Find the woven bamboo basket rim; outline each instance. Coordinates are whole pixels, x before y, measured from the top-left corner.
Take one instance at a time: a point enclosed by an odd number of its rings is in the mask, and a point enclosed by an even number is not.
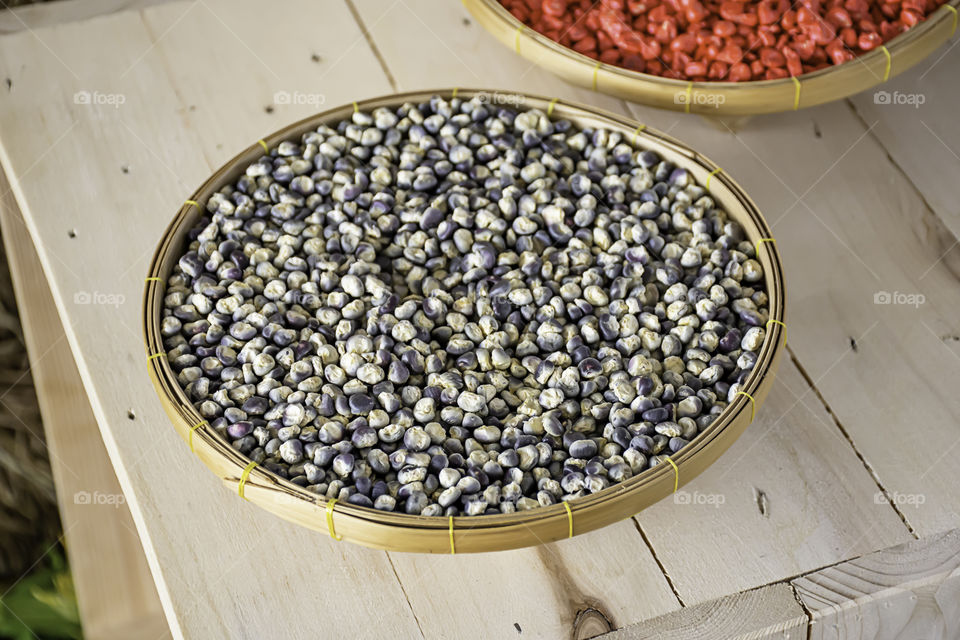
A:
[[[142,315],[149,375],[173,425],[204,463],[230,487],[261,507],[291,521],[364,546],[397,551],[460,553],[509,549],[557,540],[586,532],[626,518],[668,495],[705,469],[740,435],[761,405],[773,381],[786,335],[784,286],[781,261],[775,242],[759,242],[757,258],[763,266],[771,319],[755,367],[743,386],[744,395],[738,395],[711,425],[671,458],[676,466],[664,463],[597,493],[563,504],[507,514],[453,517],[430,517],[388,512],[325,499],[257,465],[249,469],[251,462],[211,428],[188,400],[164,354],[160,322],[166,280],[182,252],[186,234],[202,216],[199,206],[214,192],[235,180],[247,166],[281,141],[295,139],[322,124],[340,121],[355,112],[427,101],[432,96],[497,99],[510,94],[526,108],[536,108],[584,127],[602,127],[622,133],[635,146],[650,149],[690,171],[699,184],[709,183],[712,197],[744,227],[751,242],[772,238],[771,230],[751,199],[719,166],[671,137],[619,115],[584,105],[539,96],[495,90],[445,89],[388,95],[342,106],[298,121],[252,144],[214,173],[180,208],[156,248],[146,280]]]
[[[957,29],[959,0],[949,0],[920,23],[879,47],[848,62],[791,78],[742,82],[696,82],[666,78],[600,62],[563,45],[535,31],[521,22],[496,0],[461,0],[479,23],[505,45],[515,50],[519,55],[578,85],[625,99],[663,108],[709,115],[748,115],[796,110],[844,98],[882,83],[917,64],[953,35]]]

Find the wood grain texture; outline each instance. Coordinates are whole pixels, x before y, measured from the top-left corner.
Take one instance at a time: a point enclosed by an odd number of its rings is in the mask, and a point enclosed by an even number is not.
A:
[[[104,445],[32,241],[2,171],[0,174],[0,221],[30,362],[30,370],[37,393],[51,465],[57,489],[58,504],[85,636],[93,640],[140,638],[156,640],[169,636],[161,605],[131,516]]]
[[[367,0],[352,0],[361,19],[381,55],[385,65],[400,91],[449,87],[501,88],[581,102],[612,111],[623,112],[623,101],[564,83],[554,76],[502,46],[473,19],[460,3],[425,0],[404,0],[390,4]]]
[[[767,217],[784,258],[790,302],[787,311],[790,347],[828,406],[914,530],[922,537],[960,525],[960,497],[953,489],[960,481],[960,468],[950,462],[960,448],[956,422],[960,398],[944,389],[943,380],[953,379],[960,363],[958,265],[950,259],[938,259],[953,240],[911,185],[887,158],[885,151],[845,103],[837,103],[794,113],[755,117],[746,129],[735,134],[697,120],[639,107],[630,107],[644,123],[668,130],[714,159],[741,183]],[[874,297],[895,294],[923,294],[921,304],[877,304]],[[937,101],[936,88],[930,88],[930,101]],[[904,75],[923,73],[920,66]],[[937,120],[949,127],[947,117]]]
[[[704,499],[707,503],[680,506],[669,497],[638,517],[656,553],[687,605],[760,585],[908,539],[910,535],[890,506],[874,504],[875,484],[792,364],[786,362],[761,414],[741,439],[711,468],[683,489],[693,502]],[[571,99],[588,99],[622,112],[625,104],[568,85],[500,47],[487,33],[476,33],[477,25],[463,22],[464,13],[451,6],[435,11],[430,0],[408,1],[385,14],[369,2],[356,6],[400,90],[439,84],[463,82],[518,88]],[[699,138],[683,135],[692,127],[711,127],[699,118],[655,111],[661,116],[660,129],[685,139],[700,152]],[[445,56],[434,64],[436,50],[462,43],[457,56]],[[766,515],[759,514],[756,489],[762,490],[772,506]],[[789,290],[798,271],[786,272]]]
[[[654,640],[667,637],[673,640],[698,640],[706,638],[732,640],[805,640],[807,636],[808,617],[797,601],[790,586],[780,583],[706,602],[603,635],[603,640]]]
[[[578,613],[593,607],[617,628],[679,608],[679,604],[632,522],[626,521],[575,538],[528,549],[458,556],[427,556],[416,554],[391,554],[394,565],[426,638],[542,638],[546,639],[569,637],[576,625]],[[483,604],[477,606],[463,606],[466,593]],[[457,611],[457,615],[450,617],[442,612]]]
[[[843,639],[904,640],[920,638],[924,640],[946,640],[960,637],[960,530],[954,529],[821,570],[793,581],[798,594],[808,611],[812,613],[811,640]]]

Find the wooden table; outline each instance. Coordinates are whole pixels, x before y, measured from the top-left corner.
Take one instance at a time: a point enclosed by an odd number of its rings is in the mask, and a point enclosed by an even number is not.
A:
[[[736,131],[723,122],[638,106],[570,86],[517,57],[476,26],[458,2],[417,0],[131,2],[100,0],[91,3],[59,2],[0,15],[0,151],[3,236],[9,249],[60,493],[65,532],[89,638],[291,638],[559,638],[613,631],[613,638],[953,638],[960,637],[960,433],[957,373],[960,366],[959,127],[956,41],[882,89],[925,96],[923,107],[875,104],[872,92],[814,109],[752,119]],[[742,439],[716,465],[675,495],[625,522],[563,542],[509,552],[457,557],[386,553],[339,542],[272,517],[224,490],[172,429],[147,378],[139,316],[146,264],[164,228],[185,197],[222,163],[260,136],[322,108],[394,91],[451,86],[515,89],[596,104],[670,133],[712,157],[746,188],[772,223],[785,264],[790,299],[788,353],[767,403]]]

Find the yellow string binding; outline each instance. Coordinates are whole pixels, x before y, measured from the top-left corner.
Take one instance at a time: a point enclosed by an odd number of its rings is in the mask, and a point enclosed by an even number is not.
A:
[[[154,281],[159,282],[163,282],[163,279],[159,277],[146,277],[144,282],[149,282]]]
[[[958,10],[950,4],[946,4],[942,6],[953,13],[953,25],[951,34],[951,38],[955,34],[958,26]]]
[[[713,176],[720,172],[722,170],[720,167],[716,167],[714,170],[709,173],[707,178],[706,181],[706,189],[709,190],[710,186],[710,182]]]
[[[598,71],[602,63],[601,61],[597,61],[596,65],[594,66],[592,78],[592,89],[597,92],[598,84]]]
[[[328,501],[326,505],[326,519],[328,527],[328,530],[330,537],[337,541],[342,541],[342,536],[336,534],[333,518],[333,509],[338,500],[335,498]]]
[[[354,109],[354,113],[358,113],[359,111],[358,103],[355,100],[352,104]]]
[[[637,136],[641,132],[646,128],[646,124],[640,124],[635,130],[632,135],[632,145],[636,145]]]
[[[558,98],[554,98],[549,102],[547,110],[547,115],[548,117],[552,116],[552,113],[557,102],[558,102]]]
[[[784,337],[783,342],[786,343],[787,337],[787,329],[786,325],[782,321],[774,319],[769,319],[766,325],[768,332],[771,324],[775,324],[779,325],[783,327]]]
[[[148,363],[154,359],[166,355],[166,351],[162,351],[148,356],[147,359]]]
[[[238,493],[240,497],[246,500],[244,493],[244,488],[250,473],[257,464],[257,463],[252,461],[245,467],[241,475],[238,487]]]
[[[686,97],[685,104],[685,113],[690,113],[690,108],[692,88],[692,81],[687,84],[685,93]]]
[[[265,154],[269,154],[269,149],[267,145],[263,139],[257,141],[257,142],[263,149]]]
[[[568,518],[568,538],[573,538],[573,520],[572,511],[569,503],[565,501],[563,504],[566,510]]]
[[[746,397],[750,400],[751,404],[751,418],[750,423],[752,423],[755,417],[756,404],[754,399],[751,395],[746,392],[742,391],[738,391],[736,395],[742,395]]]
[[[449,540],[450,544],[451,554],[456,554],[454,539],[454,522],[453,516],[449,516]]]
[[[674,486],[673,493],[677,492],[679,484],[679,470],[675,462],[668,456],[665,460],[673,467],[675,476]]]
[[[880,49],[882,50],[885,55],[886,59],[885,71],[884,73],[883,82],[885,82],[889,79],[891,71],[891,66],[892,62],[891,55],[889,51],[885,45],[881,45]]]
[[[452,93],[451,99],[455,99],[457,97],[459,89],[458,87],[454,87]]]
[[[193,441],[194,432],[202,426],[209,424],[205,419],[191,428],[189,433],[188,440],[189,446],[191,452],[195,452]]]
[[[525,26],[521,25],[516,28],[515,35],[515,52],[520,55],[520,37]]]
[[[759,257],[760,248],[760,244],[765,243],[771,243],[775,244],[776,242],[775,238],[761,238],[756,242],[755,246],[756,256]]]
[[[187,204],[195,206],[200,209],[200,204],[197,202],[193,200],[185,200],[183,204]]]
[[[795,76],[790,76],[795,85],[795,91],[794,104],[793,109],[798,111],[799,107],[801,89],[801,84],[799,79]]]

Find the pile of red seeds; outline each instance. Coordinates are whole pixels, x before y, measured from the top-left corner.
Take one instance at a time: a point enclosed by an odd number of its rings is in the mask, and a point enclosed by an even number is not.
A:
[[[551,39],[592,58],[632,70],[670,78],[697,81],[741,81],[779,79],[806,73],[845,62],[876,48],[920,22],[946,0],[798,0],[762,0],[758,1],[720,0],[498,0],[521,22]]]

